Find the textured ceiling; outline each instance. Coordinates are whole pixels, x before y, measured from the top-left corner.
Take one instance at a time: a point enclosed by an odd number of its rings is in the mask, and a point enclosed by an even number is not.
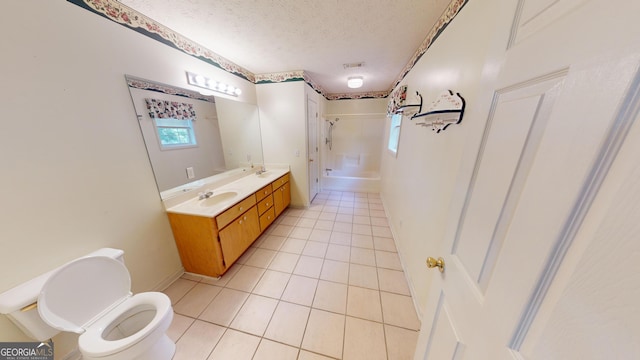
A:
[[[321,87],[328,93],[352,93],[389,90],[449,3],[449,0],[118,0],[124,4],[255,74],[261,74],[303,70]],[[349,89],[346,85],[347,76],[364,76],[364,86],[359,89]],[[364,68],[344,69],[343,63],[365,62]]]

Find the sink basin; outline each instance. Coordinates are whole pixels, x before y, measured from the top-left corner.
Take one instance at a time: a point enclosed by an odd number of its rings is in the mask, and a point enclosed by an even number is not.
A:
[[[266,171],[262,173],[257,175],[258,177],[262,178],[266,178],[273,177],[275,173],[273,172]]]
[[[204,207],[208,207],[217,205],[221,203],[232,199],[236,197],[238,193],[234,191],[227,191],[229,192],[224,192],[212,195],[212,196],[206,199],[201,200],[197,200],[199,205]]]

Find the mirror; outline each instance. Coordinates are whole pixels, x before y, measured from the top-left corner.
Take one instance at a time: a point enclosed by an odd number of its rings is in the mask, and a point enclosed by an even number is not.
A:
[[[203,179],[214,181],[211,177],[223,177],[225,172],[244,167],[264,165],[263,158],[258,109],[256,105],[250,104],[210,95],[204,95],[198,92],[127,75],[125,76],[160,195],[163,200],[186,188],[192,183],[196,184]],[[174,145],[164,136],[159,135],[158,129],[169,125],[160,123],[150,116],[145,99],[164,100],[192,105],[195,113],[195,121],[178,121],[179,125],[190,123],[190,128],[178,130],[178,134],[192,132],[195,138],[195,144]]]

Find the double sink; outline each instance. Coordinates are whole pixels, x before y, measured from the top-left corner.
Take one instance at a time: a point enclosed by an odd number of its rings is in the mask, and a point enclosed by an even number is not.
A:
[[[273,169],[257,174],[253,173],[228,184],[212,190],[206,189],[208,197],[200,199],[200,196],[196,196],[174,206],[167,208],[167,212],[204,216],[210,217],[220,213],[246,197],[289,171],[288,169]]]

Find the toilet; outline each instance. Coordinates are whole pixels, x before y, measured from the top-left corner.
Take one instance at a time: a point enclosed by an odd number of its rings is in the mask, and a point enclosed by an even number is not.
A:
[[[22,307],[12,312],[6,312],[10,319],[28,334],[54,334],[60,331],[79,333],[78,347],[83,359],[88,360],[170,360],[175,352],[175,345],[166,334],[173,317],[173,311],[170,300],[165,294],[158,292],[146,292],[133,295],[131,291],[131,278],[122,258],[123,250],[111,249],[102,249],[97,252],[66,264],[38,279],[34,279],[32,284],[22,284],[20,291],[0,294],[0,308],[9,303],[22,305],[25,294],[38,290],[36,317],[31,309],[30,319],[26,320],[20,317],[29,306]]]

